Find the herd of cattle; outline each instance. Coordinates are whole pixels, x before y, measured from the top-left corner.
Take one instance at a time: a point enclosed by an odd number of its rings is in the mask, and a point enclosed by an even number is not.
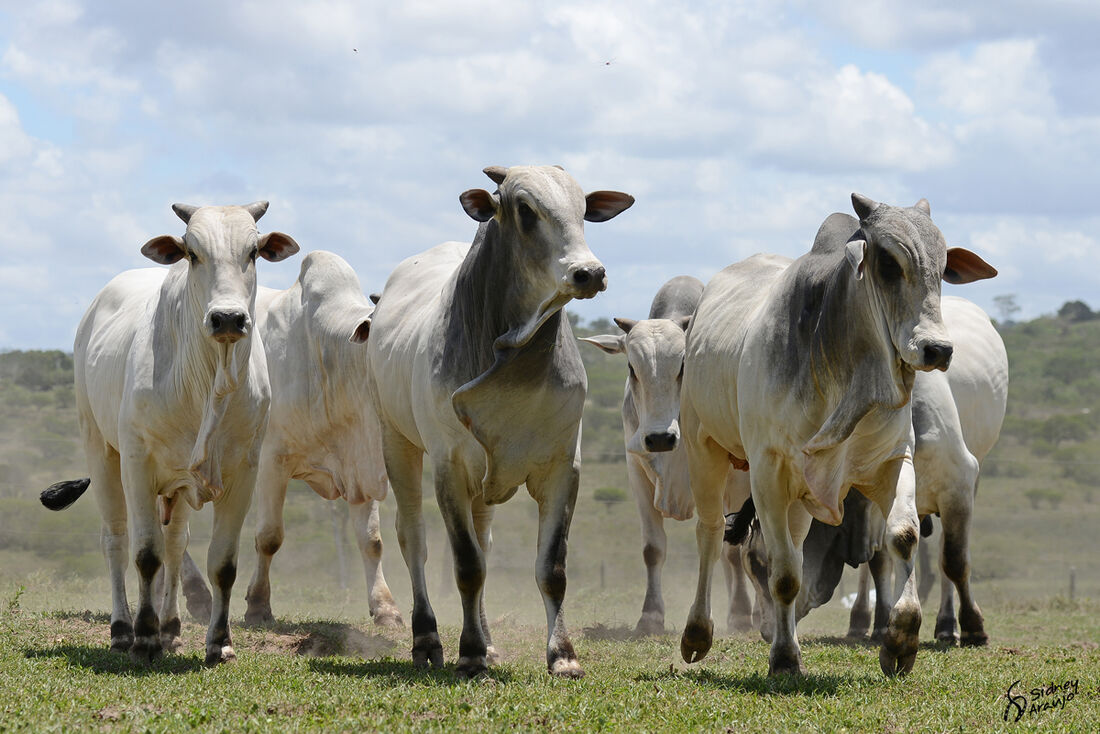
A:
[[[564,678],[583,676],[563,618],[567,538],[579,487],[581,418],[588,381],[563,306],[574,298],[592,298],[607,287],[606,271],[584,240],[583,223],[608,221],[635,203],[627,193],[584,191],[561,167],[489,167],[496,191],[469,190],[458,198],[479,225],[473,244],[448,242],[400,262],[373,305],[346,261],[327,251],[305,255],[297,282],[284,292],[256,286],[256,260],[282,261],[300,249],[288,235],[256,230],[267,203],[221,207],[173,206],[187,227],[183,237],[157,236],[141,247],[144,255],[171,268],[124,271],[99,292],[79,326],[74,349],[77,406],[90,478],[59,483],[42,493],[45,506],[63,510],[91,486],[99,504],[112,593],[111,648],[145,661],[180,645],[179,588],[188,573],[188,515],[210,501],[215,513],[206,569],[210,584],[206,663],[234,659],[228,618],[241,529],[256,486],[258,566],[247,592],[246,623],[271,621],[269,569],[284,536],[282,512],[288,480],[301,479],[324,498],[348,500],[366,570],[371,614],[379,625],[404,623],[382,574],[378,503],[394,488],[397,536],[412,582],[413,663],[440,667],[444,655],[427,589],[421,469],[425,452],[432,461],[435,493],[451,545],[463,613],[457,672],[474,677],[497,659],[484,612],[483,592],[494,508],[524,485],[538,506],[536,578],[547,613],[547,669]],[[969,590],[969,531],[980,462],[996,441],[1005,409],[1008,359],[988,316],[963,298],[941,298],[940,282],[969,283],[997,272],[968,250],[947,247],[925,200],[902,209],[852,195],[855,217],[835,213],[823,222],[810,251],[797,260],[762,254],[725,268],[706,285],[690,277],[674,277],[657,293],[648,320],[615,319],[623,333],[583,339],[629,363],[623,411],[629,479],[641,513],[647,586],[638,632],[664,631],[660,573],[665,553],[664,518],[686,519],[698,512],[699,585],[680,643],[685,661],[702,660],[712,644],[711,579],[714,561],[723,554],[730,594],[727,622],[733,630],[758,626],[771,644],[769,674],[804,672],[795,627],[798,618],[830,598],[845,563],[865,565],[851,631],[866,634],[869,574],[878,590],[874,628],[885,674],[907,673],[914,666],[921,618],[914,569],[919,530],[932,514],[942,518],[944,587],[936,637],[955,640],[954,584],[963,644],[985,643],[982,615]],[[132,618],[123,579],[131,553],[139,575],[137,615]]]

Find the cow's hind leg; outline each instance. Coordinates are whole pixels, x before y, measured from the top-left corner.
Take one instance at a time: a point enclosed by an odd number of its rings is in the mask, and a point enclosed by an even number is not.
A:
[[[230,662],[237,658],[232,643],[229,621],[229,607],[232,588],[236,578],[241,528],[251,500],[257,472],[253,467],[243,471],[214,504],[214,520],[207,561],[208,573],[213,588],[212,611],[206,637],[205,664],[209,666]]]
[[[403,627],[404,623],[385,579],[381,565],[383,546],[380,531],[378,502],[368,499],[365,503],[349,506],[358,546],[363,559],[368,595],[369,611],[376,625],[386,627]]]
[[[988,644],[988,636],[984,629],[984,617],[972,595],[970,587],[970,565],[969,538],[973,501],[973,494],[969,492],[963,496],[941,497],[941,514],[943,530],[943,541],[941,562],[944,576],[954,584],[959,596],[959,625],[961,629],[961,643],[965,646],[979,646]],[[936,628],[936,639],[954,641],[954,618],[949,623],[942,605]],[[945,582],[946,591],[945,596],[950,593],[950,589]]]
[[[859,566],[858,575],[858,583],[856,595],[850,614],[847,636],[854,639],[861,639],[866,637],[871,623],[871,617],[870,598],[869,594],[871,582],[869,564],[865,563]]]
[[[422,505],[422,468],[423,454],[418,448],[390,427],[383,425],[383,448],[387,473],[394,492],[397,512],[395,522],[399,544],[410,576],[413,598],[411,626],[413,635],[412,660],[417,667],[442,667],[443,653],[435,616],[428,597],[425,570],[427,551]]]
[[[546,475],[529,477],[527,484],[529,492],[538,503],[539,515],[535,577],[544,601],[548,627],[546,660],[549,672],[556,676],[567,678],[581,678],[584,674],[567,631],[562,608],[566,589],[566,568],[567,540],[579,487],[579,468],[571,462],[563,462],[551,468]]]
[[[688,452],[691,487],[698,514],[696,534],[699,563],[696,594],[681,637],[681,656],[688,663],[698,662],[706,656],[713,642],[713,625],[710,606],[712,576],[714,564],[720,554],[725,524],[723,509],[723,494],[726,476],[729,468],[728,453],[708,438],[700,442],[687,441],[685,447]]]
[[[663,634],[665,630],[665,615],[661,587],[661,573],[665,558],[667,542],[661,514],[654,506],[654,485],[635,459],[628,456],[628,478],[638,506],[643,546],[642,554],[647,576],[646,590],[641,615],[635,627],[635,635],[650,635]]]
[[[754,627],[752,619],[753,613],[753,604],[748,591],[749,581],[742,565],[741,553],[739,547],[723,543],[723,568],[725,573],[728,596],[727,629],[728,633],[738,633],[751,631]]]
[[[472,501],[472,512],[474,529],[483,554],[486,558],[492,547],[491,525],[494,513],[493,507],[485,504],[480,496]],[[486,662],[490,665],[498,663],[501,658],[493,642],[484,607],[484,592],[481,596],[479,613],[481,619],[482,629],[486,642]]]
[[[245,625],[260,625],[274,623],[274,618],[270,602],[271,591],[270,580],[270,568],[275,554],[281,547],[285,536],[283,512],[288,484],[290,478],[285,466],[270,453],[265,450],[260,461],[255,491],[256,525],[255,545],[257,565],[246,592],[247,606],[244,619]]]
[[[775,611],[769,588],[767,550],[764,544],[758,520],[753,522],[753,529],[749,536],[740,546],[742,566],[747,571],[755,592],[756,600],[754,614],[759,617],[758,623],[761,638],[766,642],[771,643],[774,637],[775,627]]]
[[[104,442],[97,429],[82,420],[82,425],[86,433],[85,446],[91,477],[91,489],[99,507],[102,519],[101,536],[102,549],[107,562],[112,598],[112,609],[110,625],[111,651],[125,653],[132,648],[134,641],[134,628],[125,588],[125,575],[128,563],[129,536],[127,530],[127,509],[120,472],[120,460],[118,452]]]
[[[162,649],[171,652],[176,651],[182,644],[180,639],[181,625],[178,600],[181,575],[182,559],[189,541],[188,519],[191,507],[181,500],[177,500],[174,504],[169,524],[163,528],[165,543],[165,552],[163,570],[163,589],[160,607],[160,635]],[[162,497],[158,502],[164,502]]]
[[[894,566],[890,553],[883,548],[874,553],[867,565],[873,582],[876,594],[871,637],[871,642],[881,642],[886,634],[895,593],[891,587]]]

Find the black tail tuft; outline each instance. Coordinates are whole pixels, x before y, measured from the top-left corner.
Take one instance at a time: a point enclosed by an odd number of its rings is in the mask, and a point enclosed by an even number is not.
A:
[[[925,515],[920,521],[920,536],[927,538],[933,533],[933,523],[931,515]]]
[[[41,493],[40,500],[45,507],[53,511],[63,510],[71,505],[86,491],[90,484],[90,478],[82,478],[82,479],[62,481],[52,485]]]
[[[755,516],[755,507],[751,495],[737,512],[726,515],[726,528],[723,539],[727,543],[731,545],[740,545],[746,538],[751,524]]]

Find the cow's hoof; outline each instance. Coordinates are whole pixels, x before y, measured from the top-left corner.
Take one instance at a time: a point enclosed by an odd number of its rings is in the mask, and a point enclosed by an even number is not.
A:
[[[207,645],[206,657],[204,662],[207,667],[213,667],[222,664],[232,662],[236,660],[236,655],[232,645]]]
[[[862,639],[867,637],[871,624],[871,619],[870,614],[864,613],[855,613],[850,616],[850,623],[847,637],[855,639]]]
[[[960,640],[962,647],[974,647],[987,646],[989,639],[987,633],[981,630],[970,632],[964,632]]]
[[[753,631],[756,628],[753,624],[751,614],[738,614],[727,617],[727,630],[728,634],[739,634]]]
[[[492,665],[499,664],[502,658],[500,654],[492,644],[486,647],[486,654],[485,656],[487,664]]]
[[[636,625],[634,632],[635,636],[641,637],[662,635],[665,634],[664,616],[646,615],[642,615]]]
[[[709,619],[702,623],[689,621],[682,635],[681,642],[681,655],[685,662],[690,663],[701,661],[706,655],[711,647],[713,640],[713,622]]]
[[[396,607],[391,605],[381,606],[372,614],[374,624],[379,627],[388,628],[403,628],[405,625],[402,616]]]
[[[163,635],[162,633],[160,640],[161,646],[164,652],[171,653],[177,652],[182,646],[182,639],[177,635]]]
[[[144,665],[151,663],[160,657],[164,652],[158,637],[150,637],[140,636],[135,639],[133,646],[129,649],[129,656],[133,662]]]
[[[853,640],[862,640],[867,638],[867,629],[849,628],[846,634],[846,638]]]
[[[471,679],[487,673],[488,667],[485,656],[461,656],[456,663],[456,674],[459,679]]]
[[[885,637],[887,632],[887,628],[877,628],[872,631],[869,639],[873,643],[881,643]]]
[[[443,667],[444,661],[441,643],[436,639],[432,642],[420,643],[414,644],[412,651],[412,660],[415,667],[425,669],[429,667],[435,668],[439,668]]]
[[[274,624],[275,620],[270,606],[259,606],[255,607],[249,606],[245,613],[244,622],[244,626],[254,627],[265,626]]]
[[[796,651],[793,656],[788,654],[769,659],[769,677],[774,677],[782,675],[799,676],[805,675],[807,671],[801,659],[800,653]]]
[[[569,679],[579,679],[584,677],[585,673],[578,661],[574,658],[559,658],[548,665],[548,672],[555,677]]]
[[[914,666],[916,657],[916,650],[899,655],[893,655],[885,645],[880,650],[880,666],[884,674],[888,677],[903,676],[911,672]]]

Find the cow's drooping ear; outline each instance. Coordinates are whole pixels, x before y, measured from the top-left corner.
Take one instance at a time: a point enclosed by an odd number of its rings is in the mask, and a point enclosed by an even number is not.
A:
[[[375,293],[371,293],[368,297],[371,302],[376,305],[378,304],[381,298],[381,294]]]
[[[349,337],[349,342],[356,344],[365,344],[368,340],[371,321],[370,316],[363,319],[357,324],[355,329]]]
[[[614,317],[614,321],[624,333],[629,333],[633,327],[637,325],[637,320]]]
[[[488,166],[482,170],[491,180],[499,186],[502,184],[507,174],[507,168],[502,166]]]
[[[580,337],[579,340],[593,345],[599,348],[603,351],[609,354],[618,354],[624,352],[625,348],[625,335],[597,335],[590,337]]]
[[[253,217],[254,221],[258,221],[266,212],[269,206],[269,201],[258,201],[249,204],[243,207]]]
[[[635,201],[634,197],[628,194],[612,191],[594,191],[586,195],[586,208],[584,219],[591,222],[603,222],[613,218],[633,205]]]
[[[461,204],[466,213],[474,220],[480,222],[485,222],[494,217],[498,207],[498,201],[493,195],[482,189],[471,189],[462,193],[459,198]]]
[[[929,216],[931,215],[930,210],[930,204],[926,198],[921,198],[913,207],[921,211],[925,214]]]
[[[866,249],[866,241],[861,239],[850,240],[846,245],[845,252],[846,259],[852,267],[855,273],[856,279],[859,280],[863,278],[864,261]]]
[[[144,244],[141,249],[143,255],[159,264],[170,265],[186,257],[186,249],[181,238],[168,235],[162,235],[153,238]]]
[[[680,328],[686,332],[691,322],[692,316],[688,315],[683,317],[676,322],[680,327]]]
[[[270,232],[260,236],[258,243],[260,255],[267,260],[273,262],[279,262],[297,253],[300,249],[295,240],[288,235],[280,232]]]
[[[852,193],[851,198],[854,210],[861,222],[866,220],[880,204],[867,197],[857,193]]]
[[[954,284],[964,284],[996,276],[998,271],[973,252],[960,247],[955,247],[947,249],[947,263],[943,277],[944,281]]]
[[[191,205],[177,203],[172,205],[173,210],[184,223],[188,223],[191,217],[199,207]]]

